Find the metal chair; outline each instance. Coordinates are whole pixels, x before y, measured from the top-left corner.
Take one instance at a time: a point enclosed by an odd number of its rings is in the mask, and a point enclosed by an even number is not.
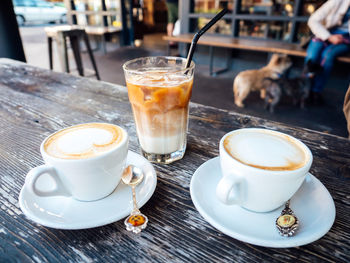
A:
[[[46,27],[45,31],[47,35],[50,69],[53,70],[52,40],[56,40],[59,56],[61,62],[62,70],[70,74],[70,71],[68,57],[67,42],[67,38],[69,38],[71,46],[77,67],[78,72],[80,76],[84,76],[84,70],[81,57],[80,50],[80,39],[83,39],[87,49],[88,54],[90,58],[92,66],[93,66],[96,78],[100,81],[100,78],[97,67],[91,48],[88,37],[84,29],[78,26],[58,26],[54,27]]]

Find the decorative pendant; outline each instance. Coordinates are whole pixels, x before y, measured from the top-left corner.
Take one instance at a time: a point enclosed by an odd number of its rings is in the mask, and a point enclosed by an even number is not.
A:
[[[276,226],[281,236],[290,237],[294,235],[298,229],[299,225],[299,221],[292,210],[291,210],[289,206],[290,204],[290,200],[288,200],[286,204],[284,209],[282,210],[281,214],[276,220]]]
[[[148,218],[144,215],[141,213],[134,213],[136,214],[132,214],[125,219],[124,223],[128,231],[131,231],[135,233],[139,233],[144,229],[146,228],[148,222]]]

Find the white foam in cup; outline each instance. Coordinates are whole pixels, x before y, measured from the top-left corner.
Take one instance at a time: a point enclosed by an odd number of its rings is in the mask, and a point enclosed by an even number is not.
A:
[[[228,135],[224,140],[223,145],[228,154],[233,158],[241,163],[255,168],[274,171],[286,171],[299,169],[305,165],[308,161],[309,156],[307,154],[302,144],[293,138],[285,134],[259,129],[250,129]]]
[[[26,187],[32,194],[40,196],[69,196],[81,201],[93,201],[103,198],[112,193],[120,181],[123,170],[125,166],[128,150],[128,134],[124,129],[116,125],[105,123],[86,123],[66,128],[59,131],[48,137],[41,145],[41,154],[46,164],[34,168],[26,175]],[[50,176],[55,182],[56,186],[49,190],[38,189],[36,182],[43,175]]]
[[[312,164],[312,154],[308,147],[300,141],[293,137],[286,134],[266,129],[254,128],[246,128],[233,131],[225,135],[220,142],[220,162],[222,174],[222,178],[219,183],[216,190],[216,194],[219,200],[225,204],[232,205],[236,204],[253,211],[258,212],[267,212],[275,209],[279,207],[292,197],[302,184]]]
[[[74,126],[60,131],[54,134],[47,139],[44,144],[44,151],[51,156],[64,159],[81,159],[95,157],[116,147],[123,141],[123,136],[125,136],[121,128],[112,124],[102,123],[88,123]]]

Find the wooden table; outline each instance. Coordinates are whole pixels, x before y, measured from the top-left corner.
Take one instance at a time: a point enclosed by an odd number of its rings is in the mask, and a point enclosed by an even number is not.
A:
[[[146,230],[137,236],[125,230],[123,220],[102,227],[75,231],[51,229],[34,223],[26,218],[19,208],[18,201],[19,192],[24,183],[25,175],[30,169],[43,163],[39,150],[40,143],[49,134],[64,127],[85,122],[100,121],[120,124],[127,129],[130,135],[130,149],[138,152],[138,147],[132,114],[125,87],[37,68],[6,59],[0,59],[0,132],[1,136],[0,153],[0,225],[0,262],[7,262],[163,262],[345,262],[350,262],[350,180],[350,143],[347,139],[301,128],[290,127],[282,124],[202,105],[191,103],[187,152],[183,159],[170,165],[155,165],[158,181],[155,193],[142,210],[151,220]],[[311,149],[314,155],[314,161],[311,171],[327,187],[335,202],[337,213],[335,222],[329,233],[319,240],[304,246],[287,249],[277,249],[255,246],[234,239],[221,233],[204,221],[193,205],[189,191],[191,176],[202,163],[218,155],[218,141],[226,132],[243,127],[265,127],[288,133],[304,141]]]

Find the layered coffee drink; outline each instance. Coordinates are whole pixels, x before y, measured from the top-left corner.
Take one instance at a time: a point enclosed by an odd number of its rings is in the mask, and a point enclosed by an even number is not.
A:
[[[309,157],[301,143],[290,136],[280,133],[267,130],[257,130],[253,129],[251,130],[244,130],[240,132],[233,133],[226,137],[223,143],[223,145],[227,153],[233,158],[241,163],[255,168],[274,171],[293,171],[305,166],[309,161]]]
[[[189,101],[191,97],[193,82],[193,67],[184,71],[184,66],[185,60],[180,58],[162,57],[154,57],[152,58],[143,58],[128,62],[124,66],[127,87],[130,102],[132,106],[139,142],[144,156],[149,160],[155,162],[168,163],[182,158],[186,148],[186,137],[188,122]]]
[[[46,153],[53,157],[64,159],[83,159],[95,157],[107,152],[117,147],[125,138],[126,134],[121,128],[115,125],[104,123],[88,123],[86,124],[76,125],[60,131],[49,137],[45,142],[43,147]]]

